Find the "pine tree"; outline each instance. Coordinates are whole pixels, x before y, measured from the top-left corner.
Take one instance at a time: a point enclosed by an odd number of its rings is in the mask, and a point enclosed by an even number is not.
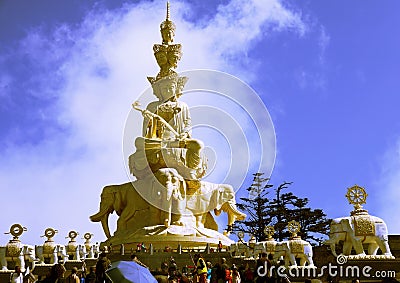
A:
[[[327,219],[325,213],[320,209],[312,209],[307,207],[309,200],[306,198],[300,198],[296,196],[291,192],[282,192],[292,184],[291,182],[284,182],[276,188],[274,198],[270,199],[266,196],[271,192],[267,191],[274,186],[268,183],[269,179],[262,177],[264,173],[254,173],[253,184],[246,190],[250,193],[248,198],[239,198],[243,201],[237,204],[238,208],[245,212],[248,216],[245,221],[238,222],[234,227],[234,231],[242,231],[253,235],[257,241],[265,240],[266,236],[264,232],[265,227],[270,225],[274,226],[275,232],[275,237],[279,242],[291,236],[287,229],[287,225],[289,221],[294,220],[300,223],[301,227],[299,234],[304,240],[308,240],[312,245],[319,244],[323,241],[323,235],[328,235],[330,219]]]
[[[267,197],[268,192],[267,189],[273,186],[266,183],[270,179],[262,177],[263,173],[255,173],[254,175],[253,184],[246,190],[250,193],[248,198],[244,197],[240,199],[244,202],[237,204],[237,207],[241,210],[246,212],[247,216],[246,220],[240,222],[233,230],[238,230],[254,235],[257,241],[262,241],[265,239],[264,228],[271,222],[272,218],[267,212],[269,209],[269,201]]]

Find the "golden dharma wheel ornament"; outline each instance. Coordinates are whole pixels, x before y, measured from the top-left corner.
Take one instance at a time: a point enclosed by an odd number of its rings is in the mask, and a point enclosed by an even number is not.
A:
[[[84,239],[86,240],[90,240],[92,238],[93,234],[89,233],[85,233],[84,235]]]
[[[71,241],[75,241],[73,240],[79,235],[78,232],[77,232],[73,230],[69,232],[68,237],[69,239],[70,237]]]
[[[268,239],[271,239],[275,232],[275,230],[273,226],[266,226],[264,229],[264,234],[267,235]]]
[[[44,236],[45,236],[50,239],[51,238],[55,236],[55,235],[58,231],[52,228],[47,228],[45,231]]]
[[[19,236],[25,231],[27,231],[27,228],[22,226],[21,224],[13,224],[10,228],[9,232],[4,234],[10,234],[15,238],[13,239],[18,239]]]
[[[298,232],[299,232],[301,227],[300,223],[294,220],[293,220],[289,222],[287,226],[288,231],[292,234],[292,237],[296,237]]]
[[[364,204],[366,203],[366,199],[368,195],[363,187],[357,185],[353,185],[355,186],[348,188],[347,194],[345,195],[349,202],[349,203],[354,205],[355,210],[359,210],[362,209],[362,204]]]

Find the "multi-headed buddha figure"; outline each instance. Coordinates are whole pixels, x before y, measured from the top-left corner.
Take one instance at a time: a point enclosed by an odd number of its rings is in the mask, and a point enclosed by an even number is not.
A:
[[[187,77],[180,77],[175,71],[182,54],[180,44],[173,44],[175,32],[175,25],[169,18],[169,6],[167,3],[167,15],[166,20],[161,23],[160,27],[162,39],[162,44],[154,44],[153,49],[156,60],[160,70],[156,77],[147,77],[151,84],[154,94],[158,100],[152,102],[147,105],[146,110],[141,110],[144,117],[142,132],[142,137],[138,137],[135,142],[136,151],[130,158],[130,165],[131,173],[140,180],[162,168],[174,168],[186,181],[190,187],[198,187],[200,178],[204,176],[206,172],[206,163],[201,154],[201,150],[203,146],[202,142],[191,137],[191,118],[189,108],[187,104],[178,100],[188,79]]]

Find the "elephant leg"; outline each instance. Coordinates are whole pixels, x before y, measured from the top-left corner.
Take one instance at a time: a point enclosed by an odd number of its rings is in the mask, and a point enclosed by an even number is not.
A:
[[[184,222],[182,220],[182,216],[185,214],[186,202],[185,200],[173,200],[173,204],[172,205],[173,209],[172,213],[173,217],[173,221],[172,224],[175,225],[183,226],[184,224]]]
[[[343,245],[343,255],[346,255],[347,256],[351,254],[352,247],[352,243],[349,241],[345,241]]]
[[[58,257],[56,251],[50,258],[50,263],[52,264],[56,264],[58,261]]]
[[[377,237],[376,242],[381,250],[383,255],[390,256],[392,256],[388,242],[388,240]]]
[[[290,264],[290,259],[288,255],[284,255],[285,266],[289,266]]]
[[[312,255],[307,255],[306,258],[307,258],[306,261],[307,261],[309,266],[314,266]]]
[[[379,245],[375,242],[371,243],[368,246],[368,254],[371,255],[376,255],[377,253],[377,249],[378,251]]]
[[[291,265],[296,266],[297,265],[295,257],[292,253],[289,253],[289,260]]]
[[[352,241],[353,247],[357,255],[365,255],[364,249],[362,244],[361,240],[357,238],[353,235],[352,237],[353,237]]]
[[[5,247],[4,250],[0,250],[0,260],[1,270],[7,270],[7,261],[5,257]],[[0,249],[2,249],[1,247]]]
[[[16,260],[16,265],[20,266],[22,272],[26,271],[25,270],[25,262],[23,254],[22,256],[18,257]]]
[[[300,259],[300,266],[305,266],[307,261],[305,256],[301,256]]]
[[[204,228],[203,218],[203,214],[197,214],[196,216],[195,214],[196,222],[196,227],[199,228]]]

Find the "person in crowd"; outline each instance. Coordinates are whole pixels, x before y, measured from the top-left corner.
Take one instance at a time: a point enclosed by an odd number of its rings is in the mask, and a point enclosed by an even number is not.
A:
[[[218,278],[217,282],[220,283],[227,283],[225,282],[231,283],[231,272],[226,260],[226,258],[221,258],[221,262],[218,270],[217,271],[217,278]]]
[[[268,280],[270,275],[269,273],[271,268],[271,264],[267,257],[267,255],[264,251],[263,253],[261,253],[260,257],[257,261],[256,268],[257,276],[256,283],[266,283]]]
[[[101,253],[98,260],[96,264],[95,273],[96,271],[96,283],[110,283],[111,281],[106,275],[106,270],[110,267],[111,263],[109,259],[107,257],[106,253]]]
[[[195,257],[196,266],[198,281],[198,283],[206,283],[207,281],[207,274],[208,270],[205,261],[201,255],[202,254],[196,254]]]
[[[142,245],[143,244],[139,243],[138,242],[136,252],[139,252],[137,253],[141,252],[142,246]]]
[[[246,283],[253,283],[254,281],[254,277],[255,277],[253,272],[249,265],[247,263],[246,265],[243,276],[243,282]]]
[[[231,268],[231,271],[232,283],[241,283],[241,277],[238,269],[236,265],[234,263]]]
[[[268,276],[268,282],[271,283],[276,283],[277,279],[277,269],[275,268],[272,269],[272,266],[276,266],[276,262],[274,260],[273,255],[274,254],[270,253],[267,258]]]
[[[141,244],[141,251],[143,252],[147,252],[147,249],[143,241]]]
[[[219,241],[217,248],[218,246],[218,252],[222,252],[222,248],[223,246],[221,241]]]
[[[206,281],[207,283],[211,283],[211,279],[212,267],[212,263],[209,261],[207,261],[206,264],[207,268],[207,272]]]
[[[166,262],[162,262],[160,268],[154,272],[152,272],[153,276],[156,278],[157,282],[162,283],[168,283],[168,276],[169,278],[168,269],[168,263]]]
[[[77,267],[72,267],[71,272],[71,274],[67,277],[66,282],[67,283],[80,283],[80,279],[77,273],[78,273],[78,271]]]
[[[86,274],[85,282],[88,283],[95,283],[96,281],[95,266],[90,266],[89,270],[89,274],[87,276]]]
[[[10,278],[10,283],[23,283],[23,275],[21,271],[20,266],[16,265],[13,273],[11,273]]]

